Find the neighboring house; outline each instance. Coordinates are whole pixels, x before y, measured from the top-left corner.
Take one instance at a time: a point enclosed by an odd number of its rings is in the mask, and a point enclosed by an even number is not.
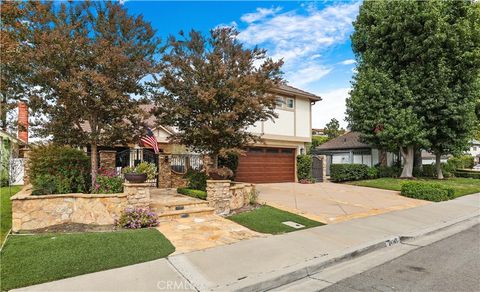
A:
[[[475,160],[475,164],[480,164],[480,141],[476,140],[472,140],[471,146],[468,152],[471,156],[473,156]]]
[[[312,136],[324,137],[328,137],[327,136],[325,133],[325,129],[312,128]]]
[[[23,160],[24,159],[20,158],[21,152],[25,145],[25,143],[12,135],[0,129],[0,173],[1,185],[8,185],[9,182],[15,185],[23,185]]]
[[[360,133],[356,132],[348,132],[323,144],[314,149],[313,153],[317,155],[326,155],[327,161],[327,175],[330,175],[330,164],[364,164],[368,166],[374,166],[380,163],[381,159],[380,154],[381,156],[382,151],[368,144],[361,142]],[[385,152],[387,166],[391,166],[398,157],[393,153]]]
[[[424,150],[423,149],[421,153],[422,161],[422,165],[428,165],[435,164],[436,162],[436,158],[435,154],[432,153]],[[442,155],[441,158],[441,163],[446,163],[449,158],[452,155]]]

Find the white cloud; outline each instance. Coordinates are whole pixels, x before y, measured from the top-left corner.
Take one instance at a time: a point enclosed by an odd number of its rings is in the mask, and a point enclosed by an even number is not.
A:
[[[241,20],[247,23],[247,27],[241,31],[238,37],[244,43],[251,46],[258,45],[267,49],[271,57],[275,59],[283,59],[285,63],[283,69],[287,78],[292,84],[303,85],[315,82],[332,71],[334,65],[329,65],[321,58],[321,52],[337,44],[345,43],[353,29],[352,22],[358,13],[359,3],[338,4],[319,9],[314,5],[305,5],[303,11],[296,10],[279,13],[278,9],[273,9],[258,8],[256,12],[247,14],[241,17]]]
[[[338,89],[331,90],[327,92],[319,92],[318,95],[322,98],[322,102],[317,102],[312,108],[312,127],[317,128],[323,128],[332,118],[336,118],[340,123],[341,127],[346,128],[348,122],[344,121],[346,108],[346,99],[349,95],[350,88],[336,88]]]
[[[277,7],[275,8],[258,8],[257,7],[256,12],[244,14],[241,18],[241,20],[247,23],[250,23],[258,21],[265,18],[265,17],[276,14],[278,12],[282,9],[281,7]]]
[[[354,64],[357,62],[353,59],[347,59],[341,62],[340,63],[344,65],[349,65]]]
[[[293,72],[287,72],[285,77],[289,83],[293,86],[299,87],[301,88],[312,82],[317,80],[328,74],[333,69],[319,64],[311,63],[306,63],[300,68]]]

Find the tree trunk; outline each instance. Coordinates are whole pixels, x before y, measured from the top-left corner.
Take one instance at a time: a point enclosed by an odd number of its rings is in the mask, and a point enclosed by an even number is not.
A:
[[[413,145],[408,145],[405,150],[402,146],[400,149],[400,151],[404,160],[404,162],[403,169],[401,174],[401,178],[413,178],[413,174],[414,158],[415,149]]]
[[[91,146],[91,180],[92,190],[94,187],[96,182],[97,170],[97,147],[96,143],[92,143]]]
[[[379,160],[380,166],[385,167],[389,166],[388,165],[387,155],[388,155],[386,150],[382,149],[378,150],[380,151]]]
[[[441,153],[435,153],[436,161],[436,168],[437,178],[440,179],[444,179],[443,172],[441,166]]]

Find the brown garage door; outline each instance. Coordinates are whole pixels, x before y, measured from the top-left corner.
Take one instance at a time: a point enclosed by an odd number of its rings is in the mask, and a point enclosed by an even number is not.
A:
[[[266,148],[254,147],[247,150],[246,156],[240,156],[236,177],[236,181],[244,182],[257,183],[293,182],[295,181],[295,149],[287,148]]]

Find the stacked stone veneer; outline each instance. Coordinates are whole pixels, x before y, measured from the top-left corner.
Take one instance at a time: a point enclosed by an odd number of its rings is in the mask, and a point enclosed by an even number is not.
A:
[[[221,215],[225,215],[229,214],[233,210],[239,209],[249,204],[250,200],[251,193],[255,191],[255,188],[253,184],[243,183],[239,183],[233,182],[229,180],[207,180],[207,200],[211,207],[215,208],[215,213]]]
[[[170,155],[159,155],[159,169],[158,180],[160,188],[178,188],[187,186],[187,180],[184,178],[184,174],[174,172],[171,168],[170,161]]]
[[[150,195],[150,189],[152,188],[150,183],[124,183],[124,192],[127,196],[127,207],[132,208],[149,208],[150,202],[151,202]]]
[[[116,151],[106,150],[101,150],[100,149],[99,154],[100,167],[106,169],[115,169],[116,163]]]
[[[122,211],[129,207],[144,208],[149,207],[150,201],[150,184],[146,183],[140,184],[134,184],[124,183],[124,193],[110,194],[86,194],[80,193],[48,195],[31,195],[31,186],[26,186],[18,193],[11,198],[12,202],[12,231],[15,232],[33,230],[39,229],[55,225],[75,223],[81,224],[104,225],[112,225],[120,215]]]

